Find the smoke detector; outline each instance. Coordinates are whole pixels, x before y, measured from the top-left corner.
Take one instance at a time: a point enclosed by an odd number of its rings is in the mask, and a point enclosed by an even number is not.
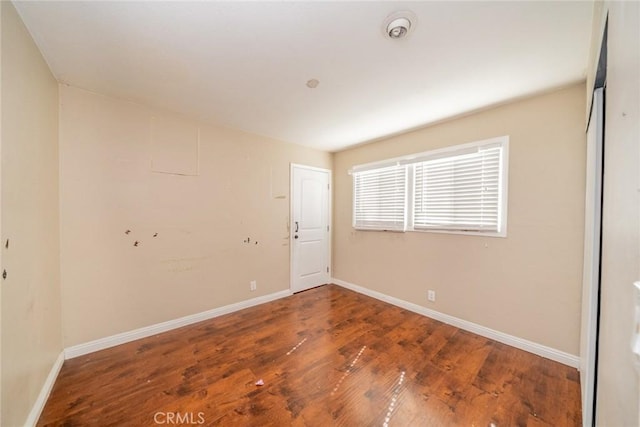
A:
[[[382,29],[385,36],[390,39],[395,40],[406,38],[410,33],[415,25],[416,18],[414,13],[407,11],[403,11],[401,12],[397,12],[390,15],[386,18],[383,24]]]

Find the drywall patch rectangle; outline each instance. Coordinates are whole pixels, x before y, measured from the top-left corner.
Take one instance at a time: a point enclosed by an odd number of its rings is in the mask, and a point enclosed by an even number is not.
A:
[[[270,193],[272,199],[286,199],[289,192],[289,170],[286,166],[284,167],[278,168],[272,165],[270,168]]]
[[[199,151],[200,129],[197,125],[188,121],[174,118],[160,116],[151,118],[150,128],[151,138],[151,172],[181,175],[195,176],[199,175]]]

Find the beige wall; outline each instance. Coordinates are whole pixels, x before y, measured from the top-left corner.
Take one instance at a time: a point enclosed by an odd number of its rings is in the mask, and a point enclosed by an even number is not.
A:
[[[499,107],[371,144],[334,154],[334,246],[333,259],[334,277],[509,334],[576,355],[579,349],[580,305],[583,246],[585,159],[584,107],[585,99],[584,84],[578,84],[564,89]],[[498,238],[417,232],[399,233],[356,231],[351,227],[352,209],[352,180],[346,171],[354,165],[502,135],[510,135],[508,222],[508,238]],[[438,301],[430,304],[426,298],[427,289],[435,289]]]
[[[61,85],[60,153],[61,253],[64,341],[66,347],[282,290],[289,288],[289,256],[288,235],[290,162],[331,168],[330,154],[233,130],[185,121],[179,116]],[[150,131],[152,115],[163,128],[200,127],[199,176],[184,176],[151,172],[151,154],[157,147],[151,143]],[[190,130],[173,148],[177,167],[193,158],[193,139]],[[249,292],[249,280],[257,280],[257,292]],[[166,150],[159,157],[164,163],[169,157]],[[243,243],[249,236],[251,244]]]
[[[2,183],[2,169],[1,165],[2,153],[2,85],[1,81],[2,75],[2,22],[2,18],[4,14],[3,9],[3,2],[0,1],[0,242],[3,235],[2,230],[2,193],[1,189]],[[2,331],[2,292],[0,288],[0,425],[2,422],[3,417],[2,402],[2,341],[1,337]],[[2,250],[0,250],[0,266],[2,266]]]
[[[597,405],[597,426],[640,426],[639,409],[639,377],[634,368],[630,344],[633,330],[633,298],[632,283],[640,278],[640,165],[640,2],[606,2],[603,11],[609,14],[608,41],[608,56],[605,123],[605,148],[601,290],[601,303]]]
[[[23,425],[55,360],[62,350],[60,300],[59,250],[58,157],[58,85],[10,2],[3,2],[1,14],[2,46],[1,110],[2,176],[2,266],[8,273],[7,279],[2,281],[2,355],[2,419],[0,423],[4,426],[16,426]],[[7,237],[10,241],[8,250],[3,246]]]

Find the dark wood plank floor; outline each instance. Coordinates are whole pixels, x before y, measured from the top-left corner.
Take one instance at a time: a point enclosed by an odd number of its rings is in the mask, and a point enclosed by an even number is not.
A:
[[[577,426],[581,425],[579,373],[574,369],[384,303],[333,285],[326,285],[283,299],[165,333],[66,361],[37,425],[96,426],[211,425],[238,426],[545,426]],[[264,386],[255,385],[262,378]]]

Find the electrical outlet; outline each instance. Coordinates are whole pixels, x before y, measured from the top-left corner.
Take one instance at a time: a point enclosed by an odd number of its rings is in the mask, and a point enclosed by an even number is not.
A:
[[[433,290],[428,290],[427,297],[429,301],[434,302],[435,302],[436,298],[436,292]]]
[[[250,291],[256,291],[257,287],[257,282],[254,280],[250,282]]]

